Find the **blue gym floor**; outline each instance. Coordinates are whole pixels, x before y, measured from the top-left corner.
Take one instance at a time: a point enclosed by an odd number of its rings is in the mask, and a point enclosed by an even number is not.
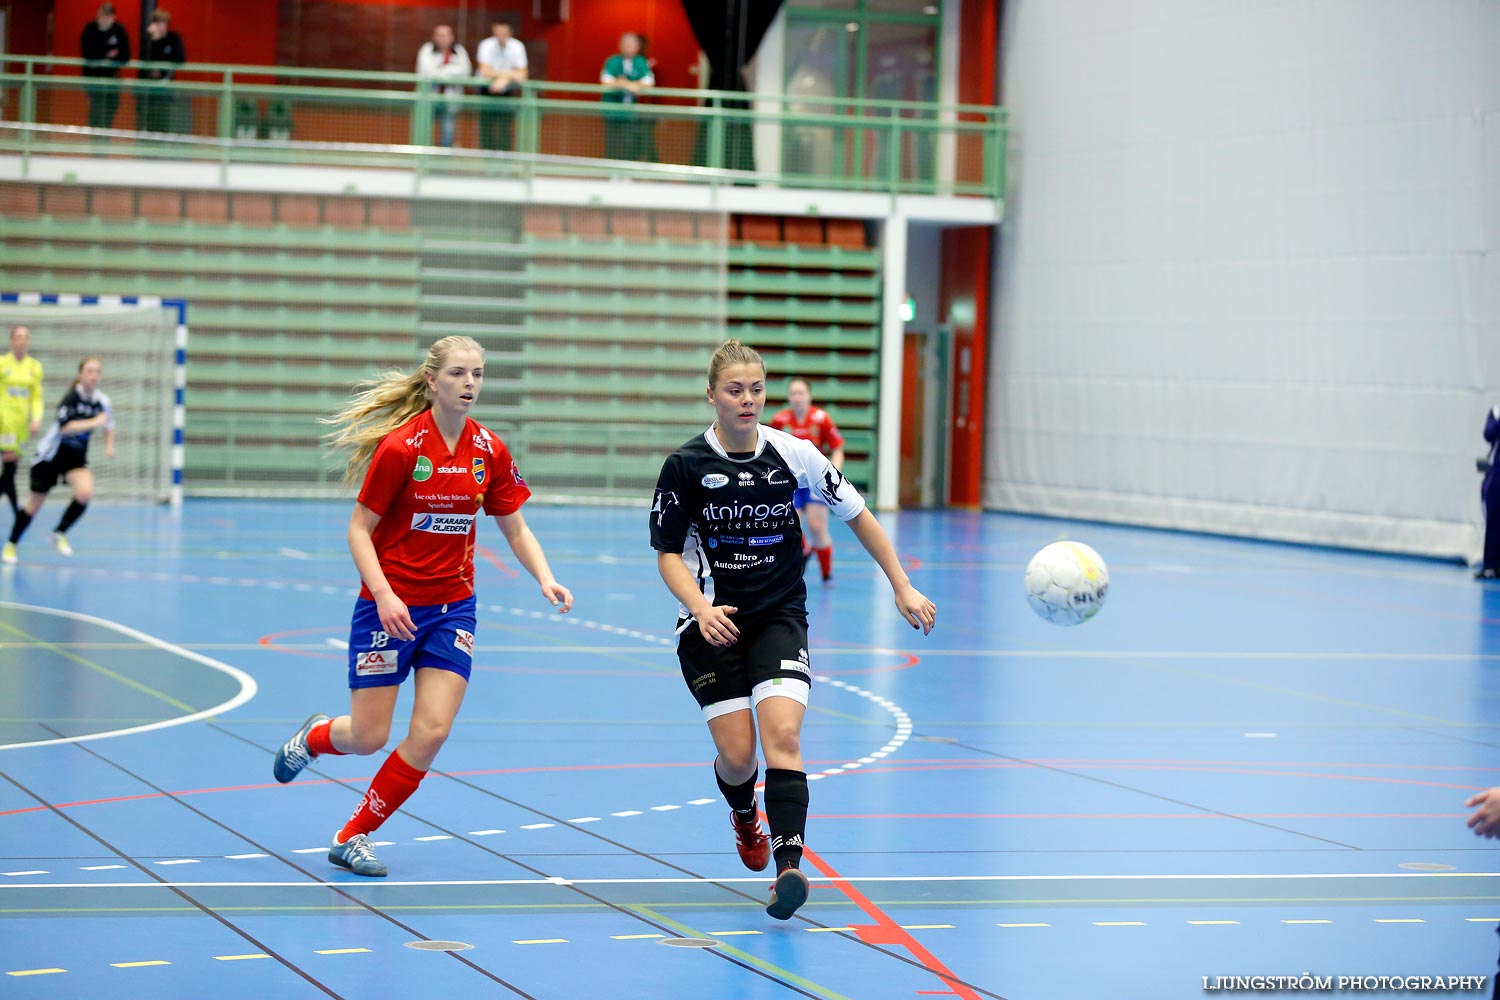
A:
[[[377,833],[390,878],[364,880],[328,866],[325,845],[354,806],[381,758],[322,758],[289,787],[271,781],[271,753],[310,712],[347,710],[343,652],[356,577],[343,542],[348,504],[190,500],[178,521],[165,509],[97,506],[72,534],[77,556],[64,561],[45,542],[59,506],[44,513],[0,584],[0,997],[10,998],[406,998],[410,997],[661,998],[1170,998],[1203,996],[1203,976],[1488,975],[1496,966],[1500,857],[1464,827],[1466,796],[1500,781],[1500,592],[1455,565],[992,514],[908,513],[883,517],[919,586],[939,604],[939,629],[926,640],[899,622],[882,577],[841,527],[832,587],[809,578],[815,696],[803,738],[812,784],[809,904],[788,924],[762,913],[769,878],[740,867],[709,767],[711,745],[672,652],[673,603],[658,579],[642,510],[530,506],[526,515],[578,604],[569,617],[551,613],[489,522],[481,530],[479,646],[471,692],[450,741],[415,798]],[[1111,565],[1112,591],[1098,619],[1061,630],[1034,618],[1022,595],[1022,567],[1035,548],[1064,536],[1091,543]],[[422,941],[465,943],[466,950],[417,950]],[[713,940],[714,948],[663,946],[679,938]]]

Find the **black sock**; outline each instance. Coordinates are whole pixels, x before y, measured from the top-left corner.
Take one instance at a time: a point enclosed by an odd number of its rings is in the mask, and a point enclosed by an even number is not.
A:
[[[0,464],[0,494],[8,499],[12,508],[13,514],[17,512],[19,508],[15,482],[18,462],[5,462]]]
[[[809,798],[806,774],[800,771],[767,767],[764,793],[765,807],[770,829],[772,849],[778,873],[786,867],[799,867],[802,854]]]
[[[718,788],[739,819],[746,822],[756,814],[755,787],[758,776],[758,769],[743,783],[736,785],[728,785],[718,771],[718,762],[716,758],[714,769],[715,776]]]
[[[32,515],[23,509],[16,511],[14,522],[8,541],[13,544],[19,541],[32,520]]]
[[[55,530],[59,534],[64,533],[81,518],[87,508],[87,503],[79,503],[75,498],[70,504],[62,516]]]

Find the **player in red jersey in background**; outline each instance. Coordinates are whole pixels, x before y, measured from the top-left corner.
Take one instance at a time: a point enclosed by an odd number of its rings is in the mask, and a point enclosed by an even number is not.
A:
[[[836,469],[842,470],[845,461],[843,437],[826,411],[813,405],[810,384],[805,378],[795,377],[787,383],[787,395],[790,406],[776,413],[770,420],[770,426],[811,442],[828,458]],[[816,551],[823,581],[830,581],[832,573],[832,540],[828,526],[828,508],[815,490],[799,489],[793,499],[802,521],[804,542],[803,554],[805,559]]]
[[[531,494],[502,440],[468,416],[482,384],[484,355],[476,340],[454,336],[434,342],[422,366],[411,376],[392,370],[364,388],[328,422],[339,428],[329,436],[334,447],[352,448],[345,482],[364,481],[348,529],[349,547],[364,584],[351,621],[348,667],[351,713],[335,718],[314,714],[278,752],[272,770],[277,781],[289,782],[320,754],[375,754],[387,743],[400,683],[415,671],[415,700],[408,734],[385,761],[353,815],[332,840],[329,862],[363,876],[385,876],[388,870],[375,856],[368,837],[415,791],[447,737],[467,689],[475,641],[474,563],[475,521],[481,513],[493,515],[516,558],[540,585],[542,596],[564,613],[572,607],[572,594],[554,579],[541,547],[519,510]]]

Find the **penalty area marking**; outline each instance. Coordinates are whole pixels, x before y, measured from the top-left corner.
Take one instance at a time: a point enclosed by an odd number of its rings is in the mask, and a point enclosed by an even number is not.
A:
[[[224,714],[248,702],[259,692],[255,679],[243,671],[193,651],[110,620],[75,612],[5,601],[0,601],[0,609],[12,609],[88,623],[113,631],[147,645],[225,673],[237,681],[241,689],[234,697],[216,706],[183,716],[123,729],[52,739],[0,745],[0,751],[78,743],[154,731],[194,722]]]

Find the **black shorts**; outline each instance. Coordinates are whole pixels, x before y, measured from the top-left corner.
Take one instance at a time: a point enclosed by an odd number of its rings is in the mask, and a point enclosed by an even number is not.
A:
[[[739,641],[728,647],[713,646],[704,638],[696,619],[684,617],[678,620],[678,656],[684,678],[707,719],[751,708],[770,696],[787,696],[806,706],[811,682],[806,612],[782,610],[751,616],[735,614],[732,619],[739,630]]]
[[[53,458],[43,461],[34,462],[30,468],[30,490],[34,493],[44,494],[50,491],[67,473],[79,468],[87,468],[86,454],[67,448],[59,448]]]

